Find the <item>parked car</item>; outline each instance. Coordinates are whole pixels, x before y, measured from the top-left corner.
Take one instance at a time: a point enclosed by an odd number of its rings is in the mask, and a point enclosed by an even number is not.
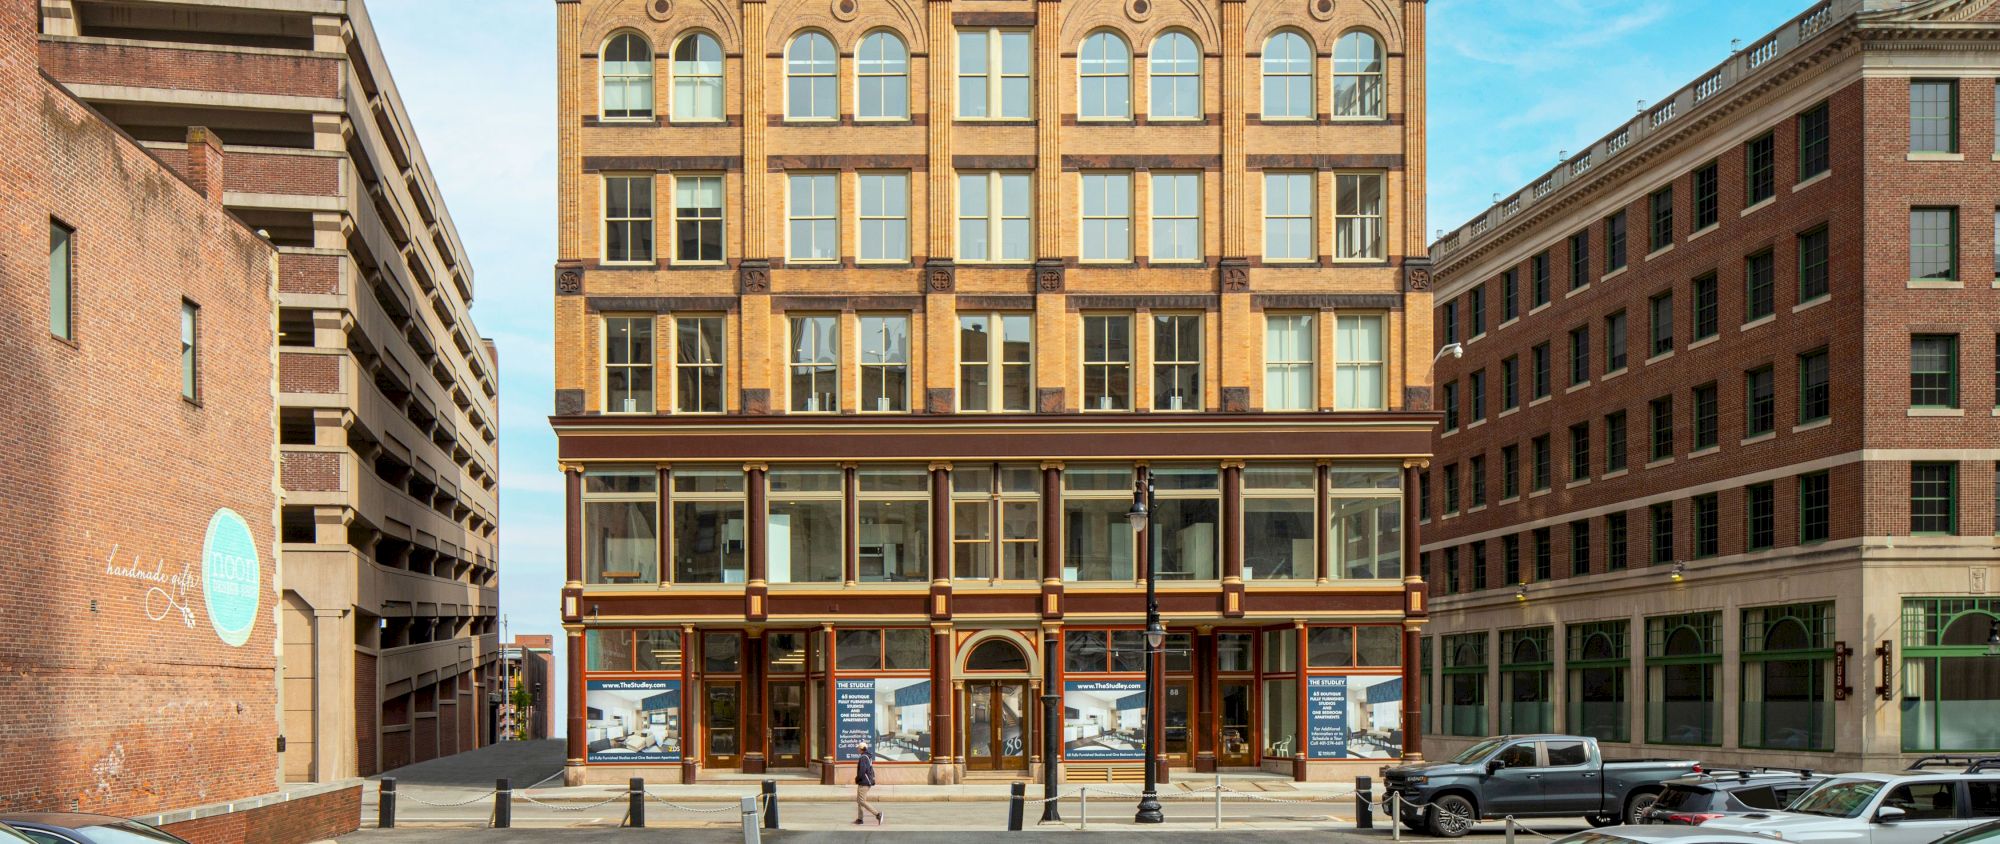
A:
[[[0,824],[0,844],[35,844],[35,842],[4,824]]]
[[[1932,844],[1993,844],[2000,841],[2000,820],[1994,820],[1952,834],[1939,839]]]
[[[144,823],[111,816],[82,813],[21,813],[0,816],[0,823],[10,827],[36,844],[189,844],[185,840]]]
[[[1665,782],[1663,790],[1646,815],[1644,824],[1697,825],[1726,816],[1779,810],[1826,778],[1809,770],[1774,768],[1708,769]]]
[[[1858,842],[1865,844],[1927,844],[2000,817],[2000,757],[1977,759],[1962,757],[1926,757],[1900,773],[1865,773],[1831,777],[1789,804],[1783,811],[1735,815],[1709,821],[1701,828],[1773,835],[1789,841]]]
[[[1594,826],[1641,823],[1665,782],[1698,769],[1696,760],[1659,760],[1605,761],[1595,738],[1559,735],[1497,736],[1478,742],[1448,761],[1388,767],[1381,770],[1387,792],[1396,795],[1406,807],[1399,820],[1412,829],[1427,827],[1433,836],[1458,837],[1466,834],[1476,820],[1490,818],[1586,817]]]
[[[1782,844],[1776,839],[1763,835],[1740,833],[1721,833],[1704,828],[1654,825],[1646,826],[1623,825],[1576,833],[1558,840],[1554,844]]]

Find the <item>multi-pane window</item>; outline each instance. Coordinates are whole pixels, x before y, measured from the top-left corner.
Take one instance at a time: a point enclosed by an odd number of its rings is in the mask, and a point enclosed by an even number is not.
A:
[[[1444,571],[1445,590],[1446,594],[1458,594],[1461,590],[1461,579],[1460,568],[1458,564],[1458,547],[1444,549],[1442,566]]]
[[[1713,382],[1695,387],[1692,394],[1693,400],[1693,450],[1698,451],[1717,446],[1719,442],[1719,403],[1717,386]]]
[[[1828,352],[1824,347],[1817,350],[1801,354],[1798,359],[1798,423],[1803,424],[1826,418],[1830,415],[1830,377]]]
[[[1460,339],[1458,325],[1459,302],[1456,298],[1444,304],[1441,315],[1443,340],[1445,344],[1456,344]]]
[[[51,220],[49,248],[49,332],[55,337],[67,340],[75,339],[73,319],[73,271],[72,244],[75,234],[73,229]]]
[[[1265,120],[1284,119],[1311,119],[1316,116],[1313,109],[1313,67],[1315,59],[1313,49],[1301,34],[1291,31],[1280,31],[1266,40],[1262,54],[1262,101],[1260,118]]]
[[[961,260],[980,262],[1023,262],[1032,259],[1030,213],[1032,205],[1030,175],[1025,173],[999,172],[960,173],[958,180],[958,255]]]
[[[1649,200],[1650,211],[1649,244],[1650,251],[1657,251],[1673,243],[1673,214],[1674,204],[1672,187],[1668,186],[1650,195]]]
[[[1720,612],[1657,616],[1646,619],[1646,742],[1658,744],[1720,745],[1722,716]]]
[[[1510,356],[1502,361],[1502,393],[1503,409],[1513,409],[1519,406],[1519,363],[1518,356]]]
[[[767,578],[773,583],[840,583],[844,578],[845,549],[848,542],[843,470],[836,466],[780,465],[767,473],[767,513],[766,520]],[[840,652],[847,653],[849,648],[843,644]]]
[[[197,402],[201,400],[200,367],[200,326],[199,305],[183,299],[180,310],[180,352],[179,359],[181,394],[184,399]]]
[[[1550,349],[1549,343],[1542,343],[1531,348],[1531,385],[1533,397],[1537,399],[1548,397],[1552,392]]]
[[[1774,546],[1776,533],[1775,514],[1775,486],[1770,483],[1752,484],[1746,488],[1746,549],[1752,551],[1769,549]]]
[[[1518,497],[1520,492],[1519,452],[1518,445],[1510,444],[1503,447],[1501,451],[1502,493],[1502,500]]]
[[[1203,255],[1201,228],[1202,189],[1200,173],[1155,172],[1150,175],[1151,207],[1151,232],[1150,261],[1155,262],[1201,261]]]
[[[1829,278],[1829,243],[1828,228],[1823,225],[1797,237],[1798,286],[1799,302],[1808,302],[1827,295],[1830,291]]]
[[[1514,584],[1523,583],[1521,565],[1521,543],[1519,534],[1509,534],[1502,537],[1503,551],[1503,574],[1505,583]]]
[[[1485,289],[1483,285],[1473,288],[1468,295],[1468,302],[1469,336],[1475,338],[1483,335],[1486,331]]]
[[[1629,557],[1627,517],[1623,511],[1605,515],[1607,550],[1607,571],[1618,571],[1626,569],[1629,564]]]
[[[1178,411],[1203,409],[1204,400],[1202,352],[1203,344],[1202,315],[1190,313],[1156,313],[1152,315],[1153,331],[1153,405],[1156,410]]]
[[[582,501],[584,582],[591,584],[658,583],[658,472],[652,467],[628,469],[596,469],[583,473]]]
[[[854,523],[857,529],[856,573],[860,582],[921,582],[930,579],[930,474],[924,466],[881,466],[864,464],[855,471]]]
[[[1194,120],[1203,117],[1201,81],[1202,59],[1200,48],[1189,35],[1178,31],[1169,31],[1157,38],[1148,52],[1149,100],[1149,117],[1156,120]]]
[[[1720,512],[1719,497],[1716,493],[1694,496],[1693,503],[1694,533],[1694,557],[1699,558],[1713,557],[1719,553]]]
[[[653,52],[649,43],[636,33],[625,32],[615,36],[605,46],[600,64],[602,83],[601,117],[608,119],[644,119],[653,117]]]
[[[1719,223],[1719,164],[1710,163],[1695,170],[1692,176],[1692,189],[1693,231],[1700,231]]]
[[[605,413],[654,413],[654,373],[653,318],[649,316],[607,317],[603,320],[604,333],[604,381]]]
[[[1798,181],[1803,181],[1830,170],[1830,105],[1823,102],[1797,115],[1798,159]]]
[[[1471,589],[1476,592],[1488,588],[1486,544],[1482,541],[1472,543],[1468,546],[1470,555]]]
[[[1127,119],[1131,117],[1131,58],[1129,46],[1115,32],[1099,31],[1086,37],[1079,53],[1079,119]]]
[[[1469,463],[1470,506],[1474,508],[1483,507],[1487,502],[1487,481],[1486,458],[1484,454],[1471,456]]]
[[[1517,270],[1511,268],[1502,273],[1503,322],[1515,320],[1519,315],[1519,283]],[[2000,219],[2000,213],[1996,213],[1996,219]]]
[[[1776,191],[1775,139],[1773,133],[1766,133],[1747,143],[1744,150],[1745,164],[1746,207],[1774,198]]]
[[[675,193],[674,221],[675,231],[675,261],[686,263],[714,263],[723,261],[724,193],[722,176],[678,176],[674,179]]]
[[[1934,280],[1949,281],[1958,279],[1958,240],[1957,231],[1958,209],[1946,207],[1920,207],[1912,209],[1910,217],[1911,278],[1915,280]]]
[[[605,262],[610,263],[648,262],[653,260],[653,178],[649,176],[607,176],[603,178],[604,196]]]
[[[831,173],[788,173],[788,237],[787,256],[789,260],[805,262],[830,262],[838,260],[838,175]]]
[[[1915,335],[1911,337],[1910,373],[1910,405],[1921,408],[1955,408],[1959,406],[1957,376],[1957,337],[1953,335]]]
[[[1314,349],[1316,337],[1315,321],[1312,314],[1266,314],[1266,377],[1264,403],[1267,410],[1309,410],[1315,406],[1314,385]]]
[[[1545,582],[1553,579],[1553,550],[1552,531],[1548,528],[1541,528],[1533,531],[1534,559],[1534,578],[1536,582]]]
[[[1031,117],[1031,81],[1032,53],[1031,34],[1028,30],[966,29],[958,31],[958,117],[973,119],[1027,119]]]
[[[861,398],[860,411],[865,412],[904,412],[909,409],[910,319],[907,315],[862,315],[858,321],[860,334],[859,341]]]
[[[1589,424],[1585,422],[1573,425],[1569,427],[1570,449],[1570,480],[1574,482],[1587,480],[1591,473],[1591,437]]]
[[[676,409],[683,413],[721,413],[724,409],[725,365],[725,319],[720,316],[680,316],[675,319],[676,339],[674,368],[676,377]]]
[[[695,33],[683,38],[674,48],[671,70],[673,80],[672,95],[672,116],[675,121],[695,121],[720,120],[724,118],[724,55],[719,43],[707,34]]]
[[[1331,575],[1336,578],[1359,579],[1385,579],[1401,577],[1402,571],[1402,498],[1400,473],[1393,467],[1334,465],[1329,474],[1330,499],[1327,506],[1331,516],[1334,548]],[[1256,466],[1251,466],[1244,471],[1246,491],[1255,489],[1259,483]]]
[[[1444,485],[1444,511],[1448,514],[1457,513],[1460,509],[1460,500],[1461,490],[1459,468],[1456,463],[1445,466],[1443,471]]]
[[[1674,561],[1674,514],[1672,502],[1651,505],[1649,512],[1651,528],[1651,550],[1650,561],[1652,565],[1664,565]]]
[[[1746,320],[1753,320],[1772,315],[1775,311],[1775,255],[1768,250],[1745,259],[1745,284]]]
[[[1336,317],[1335,350],[1335,409],[1340,410],[1365,410],[1386,408],[1386,346],[1383,316],[1376,314],[1341,314]]]
[[[790,342],[790,409],[795,412],[837,412],[840,408],[839,369],[840,343],[838,329],[839,317],[832,315],[789,316]]]
[[[1590,231],[1586,229],[1572,234],[1568,239],[1569,279],[1570,290],[1575,290],[1590,284]],[[1537,305],[1546,301],[1547,288],[1544,284],[1540,290]]]
[[[1649,301],[1650,323],[1650,355],[1657,356],[1669,353],[1674,350],[1674,313],[1672,291],[1654,295]]]
[[[1442,386],[1443,430],[1448,432],[1456,430],[1459,426],[1459,411],[1460,413],[1458,381],[1451,381]]]
[[[1776,426],[1775,379],[1774,369],[1768,365],[1747,372],[1745,376],[1745,401],[1746,435],[1751,437],[1773,432]]]
[[[1381,117],[1384,113],[1384,76],[1383,53],[1377,40],[1366,32],[1354,31],[1342,35],[1335,44],[1333,70],[1333,113],[1335,117]]]
[[[1672,458],[1674,454],[1673,419],[1672,397],[1664,396],[1653,400],[1649,404],[1651,420],[1651,439],[1650,460],[1657,461]]]
[[[1590,379],[1590,339],[1588,326],[1583,326],[1572,330],[1569,334],[1569,385],[1575,386],[1587,383]]]
[[[990,314],[960,313],[959,346],[960,378],[958,396],[960,410],[970,412],[1028,412],[1033,408],[1032,315],[1024,313]]]
[[[955,464],[951,476],[952,490],[953,578],[966,579],[1032,580],[1039,578],[1040,501],[1040,472],[1035,466]]]
[[[1591,534],[1589,520],[1573,520],[1569,525],[1571,565],[1572,575],[1580,576],[1589,574],[1591,565]]]
[[[1919,80],[1910,82],[1910,151],[1914,153],[1958,153],[1958,86],[1955,80]]]
[[[1824,541],[1830,536],[1830,473],[1821,472],[1798,476],[1799,540],[1802,544]]]
[[[1383,257],[1384,207],[1383,176],[1378,173],[1341,173],[1335,175],[1335,259],[1374,259]]]
[[[907,262],[910,257],[910,226],[909,176],[906,172],[889,173],[861,173],[858,177],[859,195],[858,222],[859,243],[857,259],[861,261],[888,262]]]
[[[1628,359],[1627,318],[1625,311],[1621,310],[1607,316],[1605,320],[1606,367],[1607,373],[1620,371],[1626,368]]]
[[[1550,438],[1547,434],[1534,438],[1531,442],[1531,482],[1533,490],[1540,491],[1550,489],[1552,481],[1552,459]]]
[[[1081,178],[1081,203],[1080,258],[1087,261],[1122,262],[1131,260],[1131,174],[1124,172],[1084,173]]]
[[[1530,258],[1530,275],[1532,308],[1547,304],[1551,301],[1551,274],[1550,255],[1548,251],[1543,251]],[[1577,286],[1576,276],[1572,276],[1572,287]]]
[[[1627,264],[1627,215],[1623,209],[1606,218],[1604,224],[1607,247],[1605,269],[1607,273],[1624,268]]]
[[[909,118],[909,56],[904,42],[893,33],[878,30],[862,38],[856,57],[857,94],[856,118],[866,120],[896,120]]]
[[[1316,257],[1313,230],[1313,174],[1297,172],[1267,172],[1264,177],[1265,193],[1264,224],[1265,241],[1264,258],[1273,261],[1306,261]]]
[[[1912,534],[1950,535],[1956,533],[1956,498],[1957,464],[1948,462],[1919,462],[1911,464],[1910,505],[1910,530]]]
[[[786,50],[786,73],[787,77],[785,118],[795,120],[830,120],[837,116],[837,79],[838,55],[831,40],[821,33],[808,31],[795,38]]]
[[[1131,317],[1122,313],[1083,316],[1084,347],[1083,352],[1084,410],[1131,410],[1131,370],[1132,366]]]
[[[679,583],[742,583],[746,578],[746,476],[740,467],[676,466],[672,471],[670,507],[672,578]]]
[[[1604,422],[1606,431],[1606,473],[1627,469],[1627,416],[1625,411],[1619,410],[1607,415]]]
[[[1691,283],[1692,301],[1693,339],[1700,340],[1715,336],[1719,333],[1719,286],[1717,277],[1713,272],[1696,278]]]
[[[1487,383],[1486,372],[1483,368],[1471,373],[1469,377],[1471,412],[1471,418],[1475,423],[1484,420],[1487,415]]]

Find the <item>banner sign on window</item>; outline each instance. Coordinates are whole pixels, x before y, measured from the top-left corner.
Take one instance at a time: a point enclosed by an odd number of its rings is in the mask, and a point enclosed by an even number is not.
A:
[[[1312,758],[1395,758],[1401,755],[1402,678],[1378,676],[1316,676],[1307,678],[1306,722],[1308,755]]]
[[[591,763],[652,764],[679,763],[682,758],[682,741],[680,704],[681,684],[679,680],[591,680],[586,683],[587,761]]]
[[[1094,681],[1066,681],[1064,697],[1064,742],[1066,758],[1072,760],[1144,760],[1145,698],[1143,681],[1098,680]]]

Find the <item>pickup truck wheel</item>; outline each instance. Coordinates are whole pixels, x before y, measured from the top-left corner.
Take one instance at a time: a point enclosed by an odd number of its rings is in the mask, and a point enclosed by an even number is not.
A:
[[[1599,828],[1611,826],[1618,823],[1618,816],[1604,814],[1606,815],[1587,815],[1585,819],[1590,826]]]
[[[1433,800],[1431,806],[1426,809],[1426,819],[1432,835],[1445,838],[1459,838],[1470,832],[1475,820],[1475,811],[1470,801],[1460,795],[1446,795]]]
[[[1624,816],[1624,823],[1631,825],[1641,825],[1645,823],[1647,814],[1658,799],[1659,795],[1655,791],[1636,794],[1629,798]]]

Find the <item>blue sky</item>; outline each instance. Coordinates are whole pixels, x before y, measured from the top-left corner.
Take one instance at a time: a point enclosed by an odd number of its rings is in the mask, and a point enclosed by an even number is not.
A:
[[[555,255],[554,9],[550,0],[480,4],[474,15],[465,4],[425,0],[374,0],[368,7],[398,86],[476,271],[474,322],[499,345],[501,381],[501,607],[515,633],[546,633],[558,636],[556,691],[564,687],[557,595],[564,579],[561,479],[546,418],[552,404],[552,265]],[[1657,101],[1729,55],[1732,38],[1750,43],[1806,8],[1805,0],[1433,0],[1429,5],[1430,60],[1429,231],[1454,228],[1488,205],[1494,193],[1510,193],[1555,165],[1558,151],[1577,151],[1634,113],[1637,100]],[[556,731],[563,730],[558,692]]]

